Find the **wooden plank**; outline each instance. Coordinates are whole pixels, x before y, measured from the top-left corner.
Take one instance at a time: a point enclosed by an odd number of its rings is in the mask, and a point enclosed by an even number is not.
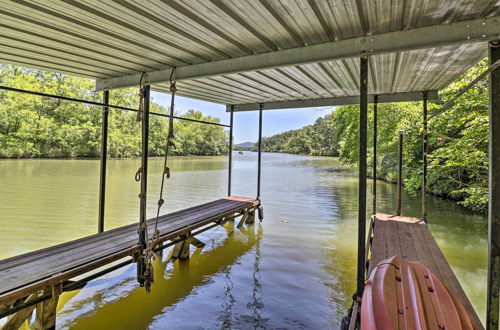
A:
[[[57,260],[51,261],[51,267],[48,271],[47,276],[56,271],[63,271],[69,267],[71,260],[75,260],[79,264],[90,259],[94,259],[110,253],[116,251],[117,247],[122,248],[127,248],[135,245],[137,236],[135,227],[133,230],[127,235],[130,237],[121,237],[108,239],[105,244],[89,246],[85,246],[83,250],[69,251],[62,252]],[[38,276],[40,272],[33,268],[38,265],[45,269],[47,264],[45,260],[38,260],[35,262],[30,264],[29,270],[23,265],[27,274],[22,273],[22,271],[17,269],[11,269],[12,273],[17,274],[9,278],[11,282],[19,278],[24,279],[30,276]],[[186,222],[172,226],[173,222],[169,223],[168,228],[170,232],[176,231],[182,228],[186,228],[186,229],[198,227],[206,222],[210,222],[212,218],[209,218],[200,222],[199,218],[190,219]],[[57,268],[56,265],[62,265],[64,269]],[[125,241],[125,245],[120,245],[121,241]],[[218,212],[221,212],[220,207],[216,207]],[[47,257],[52,259],[52,255]],[[232,208],[234,206],[228,205]],[[215,211],[213,214],[217,214]],[[165,237],[167,240],[169,237]],[[77,254],[76,259],[75,254]]]
[[[56,283],[53,274],[58,274],[56,278],[66,278],[68,274],[75,276],[81,271],[90,271],[89,266],[106,264],[111,259],[116,260],[115,254],[119,254],[122,258],[133,253],[138,250],[137,241],[137,224],[132,224],[108,231],[102,234],[90,236],[44,249],[0,261],[0,276],[3,280],[0,284],[0,301],[8,297],[7,292],[16,289],[18,294],[28,292],[21,287],[29,285],[31,289],[38,288],[44,283],[44,278],[48,278],[47,282]],[[179,235],[181,231],[188,231],[199,227],[225,216],[229,216],[255,205],[255,200],[242,198],[226,198],[171,213],[160,217],[159,222],[161,241],[167,240]],[[150,219],[147,224],[151,230],[154,226],[155,219]]]
[[[373,236],[371,250],[370,263],[369,267],[370,271],[381,261],[387,258],[386,239],[386,222],[375,220],[373,231]]]
[[[406,260],[411,261],[417,261],[426,265],[448,288],[462,303],[472,320],[473,324],[476,329],[484,329],[479,319],[459,282],[432,235],[427,226],[417,218],[403,217],[381,214],[377,214],[374,229],[374,235],[371,250],[370,270],[382,260],[395,255],[399,255]]]
[[[397,222],[393,221],[387,221],[386,224],[387,228],[386,229],[386,240],[387,258],[394,256],[401,256],[401,252]]]
[[[422,223],[421,219],[412,217],[401,216],[386,214],[381,213],[377,213],[376,216],[377,219],[383,221],[396,221],[400,222],[417,223]]]
[[[108,245],[103,246],[102,242],[103,236],[99,242],[101,244],[94,244],[94,234],[92,237],[92,241],[82,241],[79,247],[83,247],[83,251],[85,255],[92,255],[99,256],[99,251],[106,251],[106,247],[108,246],[112,248],[116,246],[120,240],[127,242],[132,242],[135,246],[135,241],[131,240],[131,238],[135,239],[137,225],[135,224],[131,226],[129,224],[127,231],[115,237],[106,237],[105,241]],[[60,249],[65,251],[57,251],[59,254],[59,259],[63,264],[67,265],[67,260],[62,260],[60,259],[67,255],[74,259],[74,252],[76,247],[69,247],[65,244],[60,246]],[[46,266],[45,261],[41,260],[42,256],[40,254],[35,262],[31,263],[30,268],[31,272],[35,266],[36,267],[37,263],[42,265],[44,267]],[[189,213],[180,219],[194,222],[199,221],[200,214],[198,214],[198,218],[190,218]],[[172,226],[178,222],[177,221],[168,223],[168,229],[176,229],[179,227]],[[51,257],[55,251],[50,251],[50,254],[46,255],[45,256]],[[23,265],[30,261],[28,260],[22,260],[22,255],[20,259],[23,261]],[[94,247],[97,251],[88,251]],[[217,212],[220,212],[220,207],[217,206]],[[164,221],[169,219],[163,219]],[[10,267],[11,270],[14,267]],[[130,237],[125,236],[132,236]]]
[[[418,257],[410,230],[409,226],[413,226],[413,224],[407,222],[403,222],[395,221],[397,225],[398,229],[399,239],[400,245],[401,257],[408,261],[417,261]]]
[[[476,329],[481,329],[482,325],[478,316],[459,282],[441,250],[430,232],[427,228],[419,228],[423,236],[433,258],[439,270],[441,280],[450,291],[461,301],[469,315],[471,315],[472,321]]]
[[[30,262],[34,260],[38,260],[45,256],[49,256],[61,250],[71,250],[80,247],[85,247],[97,242],[101,242],[120,235],[121,234],[129,234],[137,231],[137,223],[128,225],[110,230],[109,230],[101,234],[97,234],[78,239],[72,241],[28,253],[22,255],[9,258],[0,261],[0,271]],[[167,215],[160,216],[160,222],[168,222],[173,220],[171,219],[184,219],[194,212],[205,209],[205,210],[209,210],[213,207],[220,207],[221,204],[232,205],[227,203],[224,198],[216,201],[211,202],[171,213]],[[149,219],[147,224],[154,223],[155,219]]]
[[[423,230],[429,230],[424,226],[417,225],[409,227],[413,242],[417,253],[418,261],[426,265],[429,270],[435,274],[439,278],[441,278],[441,274],[439,269],[425,241],[424,232]]]

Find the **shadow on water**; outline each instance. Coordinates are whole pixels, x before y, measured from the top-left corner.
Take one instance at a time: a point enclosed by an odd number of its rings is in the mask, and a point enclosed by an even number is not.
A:
[[[257,246],[257,250],[263,235],[263,228],[259,226],[256,234],[254,225],[249,225],[246,229],[233,231],[229,223],[225,228],[229,235],[224,240],[219,237],[211,239],[205,248],[207,251],[196,250],[192,255],[189,261],[172,261],[168,256],[166,260],[157,259],[154,263],[155,282],[150,293],[146,294],[144,288],[138,287],[135,278],[135,266],[128,267],[122,274],[90,283],[62,307],[58,316],[58,320],[60,328],[85,329],[136,329],[143,328],[147,325],[152,328],[172,327],[181,320],[169,322],[169,309],[190,295],[197,296],[196,290],[205,285],[209,285],[213,276],[223,276],[225,280],[224,296],[219,318],[221,327],[231,327],[234,323],[233,307],[235,300],[232,293],[233,289],[233,281],[230,273],[232,265],[237,263],[238,259]],[[260,281],[259,258],[256,256],[253,275],[254,297],[247,305],[250,314],[245,318],[250,318],[256,328],[264,326],[260,313],[262,305],[259,301],[259,296],[261,289]],[[243,323],[248,323],[248,319]],[[195,310],[191,311],[196,314]]]

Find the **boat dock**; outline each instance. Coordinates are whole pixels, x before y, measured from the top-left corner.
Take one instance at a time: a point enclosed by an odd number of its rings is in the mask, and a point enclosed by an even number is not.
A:
[[[239,217],[238,226],[253,222],[257,211],[262,221],[261,193],[263,134],[263,111],[355,105],[359,107],[358,144],[351,152],[358,154],[357,243],[356,288],[351,308],[344,321],[357,317],[369,271],[381,260],[395,256],[424,263],[464,305],[476,329],[484,328],[425,223],[433,217],[427,213],[428,177],[428,155],[438,147],[439,135],[434,136],[434,118],[451,109],[457,99],[489,76],[488,227],[488,267],[485,328],[500,330],[500,105],[500,11],[496,1],[463,0],[451,1],[398,0],[390,1],[224,1],[142,1],[70,1],[3,1],[0,13],[2,20],[2,42],[0,63],[53,72],[95,80],[95,93],[81,93],[82,99],[69,97],[63,88],[50,88],[56,95],[26,88],[7,79],[0,86],[0,93],[18,93],[65,102],[79,103],[101,112],[99,195],[97,221],[98,234],[0,261],[0,319],[9,316],[3,328],[16,329],[36,311],[35,329],[55,328],[55,309],[60,293],[83,287],[87,282],[125,265],[137,263],[137,282],[148,291],[154,275],[152,262],[155,253],[175,244],[172,255],[180,259],[189,257],[189,245],[203,246],[194,235]],[[151,129],[158,129],[151,117],[168,119],[168,132],[155,131],[165,139],[164,162],[158,200],[158,215],[165,200],[166,180],[170,178],[168,158],[175,148],[174,120],[228,128],[228,197],[152,219],[147,220],[148,190],[148,165]],[[108,136],[117,111],[134,112],[140,128],[141,163],[134,177],[140,185],[138,223],[105,231]],[[419,127],[410,122],[389,129],[399,131],[397,217],[377,213],[377,164],[388,160],[377,155],[379,114],[384,135],[388,133],[379,103],[419,102],[422,121]],[[257,171],[255,199],[231,197],[234,115],[246,111],[258,111]],[[406,131],[414,129],[408,136],[422,140],[421,219],[401,217],[403,175],[403,139]],[[189,98],[225,105],[230,124],[175,115],[176,94]],[[488,67],[453,96],[439,93],[481,60],[488,56]],[[158,108],[153,102],[152,91],[170,93],[168,113],[150,111]],[[367,182],[369,173],[373,177],[371,225],[367,236]],[[134,87],[138,89],[137,100],[125,102],[117,91]],[[347,324],[350,330],[362,325],[358,320]],[[214,145],[214,155],[227,150]],[[369,148],[369,131],[374,146]],[[7,135],[17,133],[9,128]]]
[[[36,305],[52,302],[53,310],[45,314],[46,319],[54,318],[55,309],[58,294],[80,288],[90,280],[123,266],[130,264],[140,251],[139,242],[137,236],[138,224],[136,223],[47,248],[6,259],[0,261],[0,317],[16,313],[4,327],[9,328],[17,328],[33,311]],[[259,205],[259,200],[239,197],[228,197],[161,216],[158,223],[159,236],[156,252],[175,244],[174,252],[179,259],[189,258],[189,244],[199,247],[205,245],[193,236],[241,216],[238,225],[254,222],[255,210]],[[149,236],[152,238],[155,219],[148,219]],[[87,273],[91,274],[86,278],[75,281],[70,280]],[[110,265],[120,259],[128,259],[121,263]],[[110,264],[107,269],[95,271]],[[40,322],[50,322],[50,320],[40,320]],[[164,243],[170,241],[169,245]]]
[[[372,270],[382,261],[394,256],[398,256],[407,261],[416,261],[424,264],[445,284],[447,288],[462,304],[469,315],[475,329],[482,329],[484,328],[459,282],[432,235],[426,223],[420,219],[411,217],[391,215],[378,213],[372,219],[368,248],[369,252],[368,265],[368,277]]]

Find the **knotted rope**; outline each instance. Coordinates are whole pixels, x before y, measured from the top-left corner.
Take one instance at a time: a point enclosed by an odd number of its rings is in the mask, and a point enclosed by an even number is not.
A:
[[[154,248],[159,244],[160,232],[158,228],[159,217],[161,208],[165,202],[163,198],[163,193],[165,184],[165,180],[170,178],[170,170],[168,166],[168,158],[171,148],[176,148],[174,141],[175,140],[173,123],[174,117],[174,105],[176,89],[176,83],[173,78],[175,70],[175,66],[171,71],[170,80],[171,104],[170,106],[169,117],[168,133],[165,148],[165,152],[161,184],[156,217],[153,237],[149,240],[147,249],[144,250],[144,256],[146,263],[146,268],[144,276],[145,278],[145,284],[146,292],[150,292],[151,285],[154,281],[152,261],[157,257],[154,252]]]

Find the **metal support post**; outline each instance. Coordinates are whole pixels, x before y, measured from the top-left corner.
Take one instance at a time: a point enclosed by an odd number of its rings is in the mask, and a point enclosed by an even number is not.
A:
[[[262,157],[261,152],[262,154],[262,126],[263,112],[262,114],[263,107],[263,103],[259,103],[259,127],[258,148],[258,163],[257,184],[257,200],[260,200],[261,186],[261,163]]]
[[[377,124],[378,126],[378,115],[377,111],[378,103],[378,95],[374,95],[373,114],[373,177],[372,200],[372,214],[375,215],[376,213],[377,186],[377,147],[378,129]]]
[[[487,309],[486,328],[490,330],[495,330],[499,329],[499,302],[500,280],[500,71],[497,70],[490,73],[489,80],[489,119],[489,200],[488,223],[488,255],[487,300]],[[500,41],[489,43],[489,57],[490,65],[500,59]]]
[[[230,119],[229,140],[229,150],[228,171],[228,196],[231,196],[232,174],[232,161],[233,141],[233,125],[234,109],[234,105],[230,105]]]
[[[105,106],[102,112],[102,120],[101,151],[100,174],[99,206],[98,223],[98,233],[102,233],[104,230],[105,203],[106,174],[107,152],[108,127],[109,107]],[[109,102],[109,91],[103,91],[103,103],[108,104]]]
[[[396,211],[396,215],[399,216],[401,215],[401,211],[402,189],[402,182],[403,160],[403,137],[404,131],[400,130],[399,133],[399,138],[398,159],[398,168],[397,189],[397,194]]]
[[[422,175],[422,220],[427,222],[427,167],[428,145],[428,123],[427,119],[428,109],[427,103],[428,99],[428,95],[427,92],[423,92],[423,130],[422,134],[423,140],[423,152]]]
[[[366,262],[365,257],[366,227],[366,201],[367,157],[367,123],[368,101],[368,57],[360,57],[360,105],[359,150],[359,187],[358,210],[358,253],[357,276],[357,290],[356,295],[360,297],[362,296],[364,287]]]
[[[143,93],[144,103],[143,112],[141,117],[142,123],[142,152],[140,174],[140,207],[139,230],[139,243],[141,250],[141,256],[143,250],[147,248],[147,230],[146,226],[147,188],[148,158],[149,130],[150,91],[150,85],[143,86]],[[146,262],[144,258],[140,258],[137,267],[137,277],[140,284],[142,287],[144,284],[144,275],[146,268]]]

